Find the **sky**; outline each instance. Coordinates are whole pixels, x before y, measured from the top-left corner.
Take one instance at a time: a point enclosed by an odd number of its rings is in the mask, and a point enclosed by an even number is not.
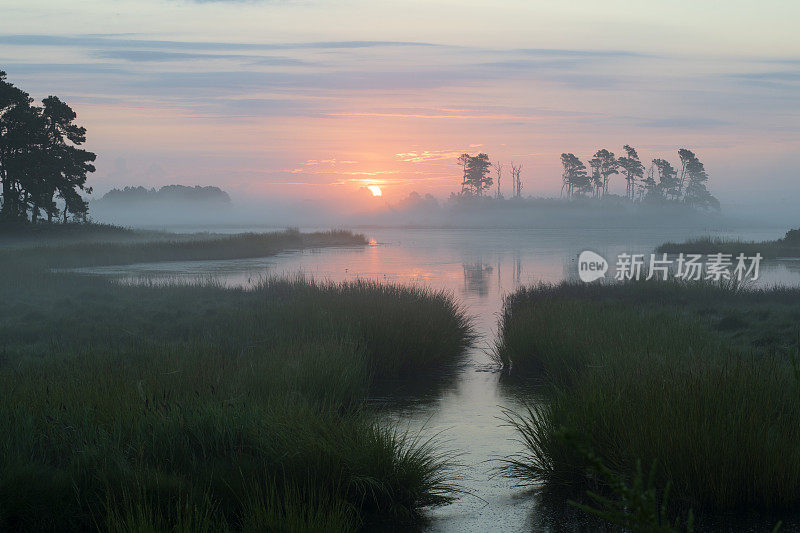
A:
[[[711,175],[710,189],[726,206],[749,201],[795,205],[800,199],[800,42],[797,36],[799,1],[570,1],[290,1],[89,0],[80,2],[4,0],[0,17],[0,70],[37,100],[54,93],[72,105],[88,132],[87,148],[98,154],[97,171],[88,181],[98,194],[124,185],[217,185],[237,200],[313,200],[361,208],[376,200],[364,188],[378,184],[384,194],[380,201],[398,200],[412,191],[444,198],[459,187],[458,154],[485,152],[496,162],[521,164],[525,195],[556,196],[560,193],[560,153],[571,151],[586,161],[600,147],[620,154],[625,143],[636,147],[644,161],[663,156],[676,164],[679,147],[695,150]],[[510,195],[510,179],[501,188]]]

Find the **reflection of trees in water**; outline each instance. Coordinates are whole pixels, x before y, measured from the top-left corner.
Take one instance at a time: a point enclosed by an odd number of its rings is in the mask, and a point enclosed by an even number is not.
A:
[[[514,252],[513,265],[513,281],[516,285],[520,285],[521,283],[522,269],[523,271],[521,255],[519,251]]]
[[[562,264],[562,279],[573,282],[579,279],[578,276],[578,268],[577,264],[578,252],[574,252],[566,255]]]
[[[494,269],[491,265],[486,264],[481,261],[473,263],[463,263],[464,281],[464,288],[465,292],[471,292],[483,296],[488,295],[489,280],[490,276]]]

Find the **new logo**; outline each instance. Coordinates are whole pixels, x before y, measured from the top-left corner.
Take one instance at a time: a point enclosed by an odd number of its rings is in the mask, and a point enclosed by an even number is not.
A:
[[[578,273],[581,280],[588,283],[604,277],[608,269],[608,262],[601,256],[594,252],[586,250],[580,253],[578,260]]]

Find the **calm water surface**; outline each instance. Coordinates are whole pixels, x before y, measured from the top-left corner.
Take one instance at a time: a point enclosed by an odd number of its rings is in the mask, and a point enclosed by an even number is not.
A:
[[[452,383],[417,401],[375,399],[401,427],[426,436],[437,435],[444,447],[460,452],[459,484],[471,492],[451,505],[432,511],[427,530],[452,532],[558,530],[560,521],[537,506],[530,494],[496,473],[497,459],[521,451],[513,432],[500,421],[501,407],[515,408],[521,406],[513,389],[500,383],[500,376],[488,355],[495,338],[503,297],[520,285],[576,278],[576,256],[586,248],[602,254],[613,266],[617,253],[651,253],[659,243],[710,233],[681,230],[528,230],[512,229],[482,230],[364,229],[374,243],[365,247],[348,247],[290,252],[262,259],[156,263],[86,269],[82,271],[111,275],[129,283],[141,280],[192,280],[212,277],[229,286],[251,286],[266,276],[304,274],[315,279],[337,281],[361,279],[418,284],[452,291],[474,318],[476,330],[481,336],[477,346],[468,355],[468,363]],[[800,284],[800,261],[783,261],[764,264],[759,284]],[[756,240],[780,238],[785,230],[765,228],[737,234],[715,234]],[[243,228],[239,230],[261,231],[265,229]]]

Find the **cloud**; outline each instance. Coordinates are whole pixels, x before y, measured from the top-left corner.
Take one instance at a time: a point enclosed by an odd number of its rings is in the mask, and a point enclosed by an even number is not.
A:
[[[703,117],[670,117],[644,121],[639,123],[639,126],[653,128],[699,129],[706,129],[729,125],[733,124],[731,122]]]
[[[259,91],[295,92],[300,91],[325,91],[416,90],[468,85],[476,81],[474,74],[459,70],[436,69],[438,70],[406,71],[353,70],[298,72],[271,72],[236,70],[193,72],[178,72],[174,71],[154,72],[146,76],[139,75],[130,82],[140,90],[148,90],[159,95],[166,89],[189,92],[194,95],[218,96]]]
[[[0,38],[0,44],[27,46],[44,46],[90,48],[129,48],[140,49],[145,48],[178,50],[282,50],[305,49],[346,49],[392,47],[427,47],[440,46],[433,43],[406,41],[331,41],[270,43],[198,41],[155,40],[92,35],[64,36],[29,34],[2,34]]]
[[[421,151],[414,151],[394,154],[403,162],[422,163],[432,161],[451,159],[457,159],[463,152],[458,151],[434,150],[423,150]]]
[[[98,50],[91,53],[95,57],[106,59],[114,59],[132,62],[168,62],[225,60],[244,61],[259,65],[276,66],[291,66],[308,65],[309,63],[298,59],[273,56],[261,56],[241,54],[224,54],[202,53],[176,52],[157,50]]]
[[[800,81],[800,70],[785,71],[761,72],[731,74],[731,77],[739,79],[757,82],[796,82]]]
[[[112,63],[18,63],[8,62],[3,69],[8,71],[9,75],[20,74],[39,74],[43,73],[50,74],[74,74],[83,75],[96,74],[123,73],[127,72],[124,68]]]
[[[649,55],[633,51],[621,50],[590,50],[568,49],[525,48],[521,49],[510,50],[510,52],[520,53],[533,56],[554,57],[590,57],[594,58],[605,57],[654,57]]]

